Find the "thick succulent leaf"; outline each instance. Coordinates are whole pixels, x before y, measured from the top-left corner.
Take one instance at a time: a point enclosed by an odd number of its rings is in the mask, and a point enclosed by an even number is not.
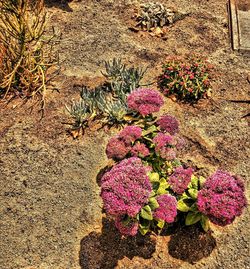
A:
[[[151,182],[159,182],[160,178],[158,173],[154,172],[153,172],[149,174],[149,178]]]
[[[201,218],[200,222],[202,227],[205,232],[206,232],[210,229],[210,225],[208,217],[204,215],[202,215]]]
[[[157,221],[157,225],[160,229],[164,229],[163,228],[165,225],[165,221],[161,220],[159,220]]]
[[[151,207],[148,205],[147,205],[142,208],[140,213],[141,217],[147,220],[153,220],[153,217]]]
[[[189,212],[186,217],[185,221],[185,225],[190,226],[188,225],[192,225],[196,223],[201,220],[201,215],[202,217],[201,213],[197,212]]]
[[[190,207],[183,201],[185,200],[179,200],[177,204],[177,209],[182,212],[186,212],[190,211]]]
[[[197,199],[198,194],[198,190],[196,189],[191,188],[191,189],[188,190],[189,195],[194,199]]]
[[[156,198],[155,197],[151,197],[149,200],[149,205],[152,210],[154,210],[159,207],[159,205]]]

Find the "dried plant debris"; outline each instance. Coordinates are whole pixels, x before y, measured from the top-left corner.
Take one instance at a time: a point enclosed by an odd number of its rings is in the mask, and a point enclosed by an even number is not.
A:
[[[155,3],[149,2],[151,3],[143,4],[141,5],[137,14],[136,15],[136,19],[137,23],[136,27],[140,27],[141,29],[149,31],[156,28],[162,28],[162,27],[170,25],[188,15],[189,14],[183,14],[175,11],[169,8],[165,8],[161,3]]]
[[[55,38],[54,33],[49,37],[45,35],[46,27],[47,15],[44,8],[43,0],[36,1],[20,0],[3,0],[0,4],[0,92],[0,97],[8,97],[19,96],[23,98],[29,98],[39,95],[41,98],[42,111],[44,109],[45,101],[45,93],[48,83],[56,73],[55,69],[51,68],[58,60],[57,56],[53,51]]]
[[[132,118],[130,114],[134,113],[127,108],[127,96],[134,90],[142,86],[141,81],[146,71],[146,69],[138,67],[129,67],[122,63],[121,59],[114,59],[111,61],[105,61],[105,72],[102,73],[107,79],[106,83],[97,87],[94,89],[90,89],[85,86],[81,87],[80,92],[80,99],[78,102],[74,101],[70,107],[66,107],[71,116],[74,120],[73,127],[71,130],[72,135],[76,137],[81,133],[83,133],[85,128],[89,126],[94,120],[98,120],[102,126],[109,125],[109,126],[116,125],[122,125]],[[77,129],[79,133],[76,133]]]

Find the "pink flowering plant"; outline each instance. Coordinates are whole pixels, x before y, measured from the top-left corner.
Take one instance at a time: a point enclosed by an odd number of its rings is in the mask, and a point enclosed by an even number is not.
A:
[[[165,229],[178,223],[182,225],[191,225],[199,223],[205,232],[210,229],[209,223],[211,222],[217,225],[224,226],[233,222],[236,217],[241,215],[246,204],[246,199],[244,193],[244,185],[240,179],[220,170],[206,180],[204,177],[196,175],[194,169],[181,162],[178,158],[178,152],[183,145],[183,140],[179,135],[179,124],[177,119],[171,115],[166,114],[157,119],[153,117],[151,113],[156,111],[150,107],[150,112],[139,125],[127,126],[108,142],[106,150],[107,157],[113,160],[113,165],[103,176],[101,180],[101,195],[107,215],[114,219],[116,228],[125,236],[134,236],[139,232],[144,235],[149,232],[158,233]],[[141,113],[141,104],[136,97],[132,104],[138,104],[138,113]]]
[[[168,58],[163,66],[163,73],[158,78],[158,85],[165,96],[173,95],[182,100],[191,101],[195,101],[202,98],[209,96],[211,89],[211,72],[212,66],[205,60],[197,56],[193,56],[188,58],[187,60],[179,57]]]

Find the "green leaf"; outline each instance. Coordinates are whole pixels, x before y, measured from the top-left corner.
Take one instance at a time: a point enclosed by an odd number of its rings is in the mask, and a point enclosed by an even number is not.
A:
[[[153,197],[149,199],[149,205],[152,210],[154,210],[159,207],[159,205],[156,198],[154,197]]]
[[[156,194],[156,193],[153,189],[150,194],[150,197],[154,197]]]
[[[198,178],[196,176],[192,175],[191,177],[191,181],[192,187],[193,188],[197,190],[198,188]]]
[[[154,125],[150,126],[147,130],[143,130],[142,135],[143,136],[145,136],[155,131],[157,131],[157,127]]]
[[[160,187],[166,189],[170,187],[170,186],[167,182],[165,178],[161,178],[160,181]]]
[[[149,231],[149,227],[147,227],[139,225],[139,230],[142,235],[144,235]]]
[[[192,225],[198,222],[199,221],[200,221],[202,215],[200,214],[202,213],[196,212],[189,212],[186,217],[185,221],[185,225],[188,225],[186,226]]]
[[[149,205],[144,206],[141,210],[141,214],[140,212],[141,217],[147,220],[153,220],[153,217],[151,209]]]
[[[198,194],[198,190],[194,189],[192,189],[192,188],[188,190],[188,192],[193,199],[197,199]]]
[[[202,214],[200,222],[202,227],[205,232],[207,232],[210,228],[209,220],[207,216],[203,215]]]
[[[192,206],[190,206],[190,211],[194,212],[198,212],[197,204],[195,203],[194,202]]]
[[[159,190],[158,188],[157,193],[158,195],[162,195],[168,193],[168,191],[164,188],[163,187],[159,187]]]
[[[157,221],[157,225],[160,229],[164,229],[163,228],[165,224],[165,221],[163,220],[159,220]]]
[[[149,174],[149,178],[151,182],[159,182],[159,174],[155,172]]]
[[[184,192],[181,196],[180,200],[189,199],[190,199],[190,196],[185,193],[187,192]]]
[[[207,179],[202,176],[199,177],[199,182],[200,188],[203,186],[206,180]]]
[[[190,207],[182,200],[179,200],[177,204],[177,209],[182,212],[186,212],[190,211]]]

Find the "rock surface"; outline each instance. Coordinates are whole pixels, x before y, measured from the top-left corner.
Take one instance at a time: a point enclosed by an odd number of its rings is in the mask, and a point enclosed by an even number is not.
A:
[[[249,111],[249,104],[230,101],[235,100],[249,100],[249,84],[247,77],[250,71],[250,58],[246,55],[236,54],[231,51],[228,36],[226,1],[220,0],[175,0],[174,6],[178,11],[191,14],[169,28],[165,39],[152,36],[146,32],[133,32],[128,29],[134,23],[131,17],[139,1],[86,0],[81,2],[69,2],[70,9],[61,9],[59,3],[48,9],[51,16],[50,23],[62,32],[62,38],[58,45],[63,69],[56,82],[61,93],[48,91],[45,117],[40,121],[38,112],[34,109],[30,111],[30,103],[21,105],[20,100],[16,100],[6,106],[2,101],[0,105],[0,179],[1,183],[0,196],[1,217],[0,222],[0,268],[9,269],[106,269],[116,268],[125,269],[144,269],[148,268],[165,269],[172,268],[237,269],[250,268],[249,247],[250,237],[249,233],[250,225],[248,210],[229,227],[223,229],[213,226],[214,233],[206,236],[196,231],[187,232],[177,231],[170,236],[123,239],[102,213],[102,203],[99,196],[99,187],[96,181],[97,173],[106,165],[105,146],[114,129],[107,132],[88,130],[84,137],[74,140],[66,133],[66,126],[61,123],[69,121],[64,106],[80,94],[74,90],[73,84],[99,85],[101,78],[102,62],[120,56],[127,64],[148,66],[150,70],[146,76],[146,81],[152,81],[160,72],[162,63],[167,55],[200,52],[207,55],[210,62],[216,66],[217,76],[214,80],[212,99],[202,100],[193,106],[176,102],[166,98],[166,103],[162,111],[172,113],[180,119],[181,131],[187,142],[187,149],[181,158],[191,163],[205,176],[214,171],[219,167],[240,175],[245,182],[249,199],[249,123],[247,117],[243,118]],[[183,253],[183,247],[176,245],[176,234],[188,249],[187,253]],[[201,252],[193,241],[189,244],[192,239],[197,240],[197,245],[208,249]],[[173,1],[164,0],[164,5],[172,7]]]

